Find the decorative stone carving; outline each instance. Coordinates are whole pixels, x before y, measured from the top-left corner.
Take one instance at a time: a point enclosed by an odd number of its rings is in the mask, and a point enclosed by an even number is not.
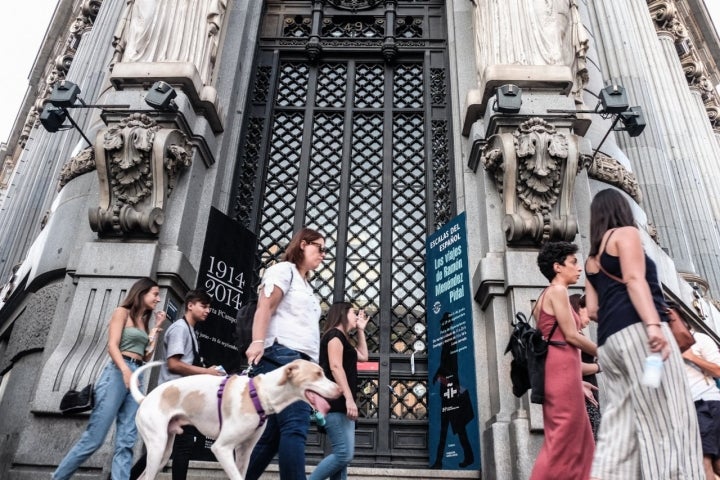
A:
[[[647,2],[649,11],[652,18],[658,31],[670,35],[677,42],[682,41],[688,37],[687,30],[681,21],[674,0],[648,0]]]
[[[589,74],[587,66],[587,52],[590,46],[589,37],[580,19],[577,1],[572,0],[570,6],[573,45],[574,51],[574,57],[572,67],[574,78],[572,90],[572,94],[579,109],[586,109],[582,96],[583,91],[589,80]]]
[[[554,126],[540,118],[531,118],[520,125],[515,132],[496,134],[490,137],[481,154],[481,161],[486,171],[491,174],[502,196],[505,209],[505,217],[502,224],[508,243],[512,244],[541,243],[550,240],[573,240],[577,232],[577,221],[571,210],[574,183],[578,170],[579,153],[576,136],[558,132]]]
[[[597,153],[594,158],[590,155],[585,154],[581,156],[581,164],[587,169],[589,178],[607,183],[620,189],[633,198],[637,203],[641,203],[642,197],[638,181],[634,173],[626,169],[622,164],[612,157],[605,155],[601,153]]]
[[[720,97],[707,74],[705,66],[688,34],[688,30],[677,7],[675,0],[647,0],[647,5],[659,36],[666,35],[673,39],[687,80],[690,88],[699,92],[704,103],[709,120],[714,131],[720,134],[720,120],[717,115],[720,110]]]
[[[651,222],[647,222],[646,226],[646,230],[649,235],[654,242],[659,246],[661,245],[660,240],[659,233],[656,226]]]
[[[328,3],[336,7],[336,8],[354,11],[372,8],[380,4],[384,0],[327,0]]]
[[[214,67],[219,46],[219,36],[227,6],[227,0],[129,0],[126,12],[115,35],[113,64],[119,61],[126,62],[188,62],[195,66],[204,85],[212,84]]]
[[[62,189],[69,181],[85,173],[95,170],[96,166],[95,161],[94,147],[87,147],[63,165],[60,175],[58,191]]]
[[[579,19],[577,0],[479,0],[474,8],[476,63],[481,84],[484,83],[484,74],[486,67],[494,65],[563,65],[573,67],[575,71],[586,71],[585,62],[586,53],[589,46],[589,39]]]
[[[175,129],[162,128],[146,114],[134,113],[124,119],[120,123],[98,133],[95,148],[95,153],[100,186],[100,206],[96,209],[91,209],[89,213],[91,228],[98,233],[111,234],[146,233],[157,234],[164,220],[164,209],[165,199],[174,187],[180,170],[191,165],[192,148],[185,134]]]

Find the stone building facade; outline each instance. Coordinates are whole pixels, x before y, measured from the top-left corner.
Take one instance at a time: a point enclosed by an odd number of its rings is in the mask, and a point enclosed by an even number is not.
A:
[[[720,43],[701,0],[287,0],[61,0],[38,56],[19,122],[2,150],[0,240],[0,479],[46,479],[85,426],[85,416],[63,417],[58,412],[59,399],[70,386],[90,382],[107,360],[104,343],[108,316],[137,277],[150,275],[160,283],[164,302],[179,305],[185,292],[195,286],[205,237],[210,210],[214,206],[258,235],[257,271],[273,261],[292,232],[304,224],[322,230],[333,249],[312,281],[324,306],[348,296],[372,313],[367,341],[378,370],[360,374],[361,407],[355,463],[366,477],[527,479],[542,439],[542,409],[512,395],[505,347],[515,311],[527,309],[545,283],[534,263],[538,246],[549,239],[571,240],[588,250],[588,207],[593,194],[612,185],[631,197],[649,254],[657,261],[667,295],[679,301],[698,328],[715,335],[720,284],[719,98],[715,90]],[[425,238],[462,211],[467,217],[470,274],[482,470],[417,473],[428,466],[427,337],[425,326]],[[40,121],[55,86],[77,84],[83,101],[100,107],[67,109],[79,128],[50,133]],[[597,107],[603,89],[625,90],[630,106],[641,106],[645,128],[640,134],[635,115],[623,118]],[[86,465],[83,478],[106,478],[112,445],[109,441]],[[311,435],[308,445],[309,464],[318,461],[326,447],[321,436]],[[170,99],[157,81],[166,82],[178,96]],[[153,108],[145,101],[153,96],[167,102]]]

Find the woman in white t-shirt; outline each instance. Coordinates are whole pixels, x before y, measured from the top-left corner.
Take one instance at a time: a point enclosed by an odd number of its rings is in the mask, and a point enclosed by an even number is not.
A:
[[[305,227],[293,236],[283,256],[283,261],[266,269],[258,290],[259,295],[257,308],[253,321],[253,341],[245,352],[254,374],[267,372],[298,359],[318,361],[319,351],[319,321],[321,313],[320,305],[308,280],[309,273],[320,266],[326,253],[323,235],[314,230]],[[305,479],[305,447],[311,410],[307,403],[298,401],[277,414],[269,415],[266,429],[254,449],[250,459],[246,480],[258,480],[274,456],[278,454],[281,479]]]

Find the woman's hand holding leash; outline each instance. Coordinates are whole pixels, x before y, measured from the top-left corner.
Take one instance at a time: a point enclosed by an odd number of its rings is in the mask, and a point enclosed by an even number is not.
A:
[[[263,356],[264,350],[264,340],[254,340],[250,345],[246,351],[245,354],[248,359],[248,363],[251,365],[257,365]]]

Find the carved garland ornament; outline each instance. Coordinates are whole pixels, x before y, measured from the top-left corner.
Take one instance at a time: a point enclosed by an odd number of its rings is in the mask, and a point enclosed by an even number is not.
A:
[[[481,160],[484,167],[493,178],[502,195],[505,211],[503,227],[508,243],[513,244],[540,243],[555,239],[573,240],[577,232],[577,221],[571,210],[574,183],[578,170],[579,157],[576,136],[558,132],[554,126],[539,118],[531,118],[520,125],[515,132],[492,135],[481,153]]]
[[[100,207],[90,211],[90,223],[93,230],[99,233],[111,234],[144,233],[157,234],[164,220],[164,200],[174,188],[179,171],[191,165],[192,148],[186,136],[178,130],[162,128],[146,114],[135,113],[125,118],[118,124],[98,133],[95,149],[100,187]]]
[[[620,189],[633,198],[637,203],[641,203],[642,199],[642,195],[637,178],[634,173],[628,170],[618,161],[615,158],[599,153],[594,156],[590,155],[581,155],[581,166],[584,166],[587,170],[589,178],[607,183]]]
[[[87,147],[64,164],[60,173],[60,175],[58,191],[62,189],[65,185],[73,179],[85,173],[95,170],[96,166],[95,161],[95,155],[93,147]]]
[[[335,6],[336,8],[354,11],[368,9],[373,8],[380,4],[384,0],[327,0],[329,4]]]

